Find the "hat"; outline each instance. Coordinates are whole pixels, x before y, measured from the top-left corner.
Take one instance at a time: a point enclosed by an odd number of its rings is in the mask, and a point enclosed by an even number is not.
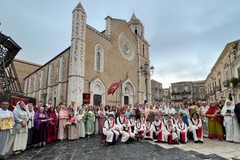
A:
[[[74,100],[72,100],[70,101],[75,103],[77,101]]]

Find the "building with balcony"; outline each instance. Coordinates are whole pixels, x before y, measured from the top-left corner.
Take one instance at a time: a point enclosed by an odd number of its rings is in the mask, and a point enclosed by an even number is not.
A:
[[[205,89],[206,99],[209,101],[214,101],[222,99],[232,99],[235,103],[240,102],[240,88],[238,83],[240,76],[240,71],[239,44],[240,40],[236,40],[238,41],[234,41],[227,44],[226,45],[216,62],[212,68],[205,81]],[[235,81],[235,84],[233,85],[232,81]]]
[[[163,88],[162,93],[162,97],[164,102],[170,102],[171,100],[170,88]]]
[[[199,81],[185,81],[181,82],[171,83],[171,100],[174,101],[182,101],[183,98],[185,98],[189,100],[192,99],[196,101],[199,100],[205,100],[205,88],[204,84],[205,84],[203,80]]]
[[[162,101],[163,99],[162,94],[163,92],[162,83],[161,83],[157,81],[152,79],[151,82],[151,90],[152,96],[151,96],[152,98],[151,101],[153,105],[155,102]]]

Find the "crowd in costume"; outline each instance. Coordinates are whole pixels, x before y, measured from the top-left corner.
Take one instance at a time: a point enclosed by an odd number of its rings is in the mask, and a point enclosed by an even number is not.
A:
[[[130,143],[136,140],[143,139],[151,140],[155,142],[159,142],[171,144],[187,143],[189,141],[193,141],[196,143],[204,143],[204,138],[207,137],[212,139],[223,140],[240,143],[240,103],[235,105],[229,100],[218,102],[214,102],[208,103],[204,101],[199,101],[196,103],[192,100],[183,99],[183,102],[170,102],[172,103],[159,102],[153,105],[149,104],[140,104],[119,106],[109,105],[90,106],[84,104],[80,106],[76,106],[73,99],[70,105],[66,106],[62,103],[55,107],[50,99],[45,106],[40,100],[34,107],[32,103],[26,104],[20,100],[12,111],[8,110],[9,104],[7,101],[2,101],[0,111],[0,123],[5,123],[4,120],[6,119],[12,124],[5,128],[0,124],[0,158],[10,154],[18,154],[28,148],[43,147],[50,143],[57,141],[69,140],[71,141],[92,136],[97,134],[101,136],[103,143],[107,145],[113,145],[117,143]]]

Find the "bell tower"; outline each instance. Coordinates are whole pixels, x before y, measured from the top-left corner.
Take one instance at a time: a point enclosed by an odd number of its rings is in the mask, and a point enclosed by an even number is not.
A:
[[[141,21],[136,17],[134,13],[133,14],[129,22],[128,23],[131,30],[134,34],[140,36],[144,37],[144,27]]]
[[[71,100],[75,100],[77,105],[79,105],[83,103],[82,98],[82,96],[84,92],[84,88],[85,58],[85,53],[86,33],[86,20],[87,16],[85,11],[81,3],[79,3],[75,8],[72,13],[72,31],[71,46],[70,50],[69,67],[68,84],[67,105],[69,105]]]

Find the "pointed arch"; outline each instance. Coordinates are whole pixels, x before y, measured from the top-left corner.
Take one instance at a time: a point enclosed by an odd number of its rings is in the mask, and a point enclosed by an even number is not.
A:
[[[132,104],[132,106],[134,102],[135,88],[131,80],[130,79],[129,77],[127,80],[126,78],[126,80],[122,82],[122,90],[121,88],[122,96],[122,105],[125,104]]]
[[[105,105],[105,95],[106,89],[105,85],[102,80],[99,77],[94,79],[90,82],[90,91],[91,95],[90,104],[93,105],[99,105],[99,103],[101,103]]]

